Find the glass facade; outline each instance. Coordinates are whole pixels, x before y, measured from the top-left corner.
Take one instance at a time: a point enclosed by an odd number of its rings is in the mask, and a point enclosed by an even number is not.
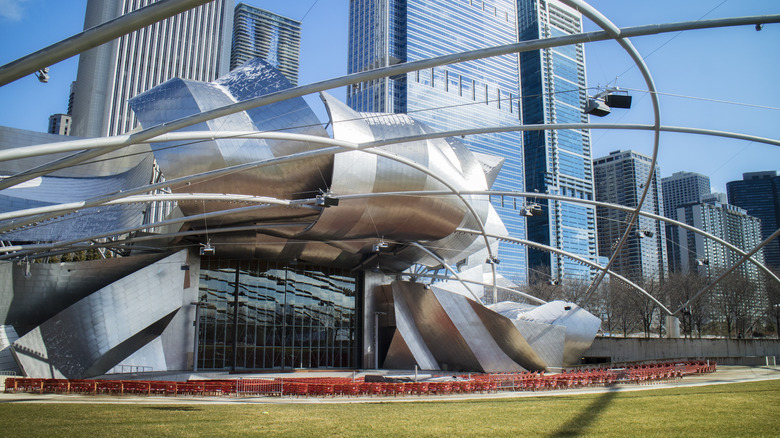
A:
[[[347,271],[297,264],[293,266],[255,260],[222,260],[203,258],[201,264],[199,290],[197,365],[199,369],[280,369],[303,368],[357,368],[360,322],[358,295],[358,275]]]
[[[523,120],[525,124],[560,123],[585,123],[589,120],[583,111],[587,100],[587,91],[583,44],[552,48],[520,54]],[[591,158],[590,135],[588,130],[560,130],[556,131],[529,131],[524,134],[525,174],[526,191],[564,195],[585,199],[593,199],[593,172]],[[546,214],[528,219],[528,239],[574,253],[590,260],[597,262],[595,211],[593,207],[576,207],[556,201],[540,202]],[[581,16],[575,11],[554,0],[517,0],[520,41],[568,35],[581,32]],[[595,274],[593,270],[565,257],[536,250],[528,250],[529,269],[542,270],[555,278],[569,277],[590,278]]]
[[[409,62],[464,51],[517,42],[517,29],[514,1],[501,0],[490,2],[427,0],[355,0],[350,3],[350,26],[348,72],[353,73],[401,62]],[[359,112],[403,112],[439,131],[485,127],[518,125],[522,121],[519,106],[519,68],[517,55],[506,55],[417,71],[406,74],[351,86],[347,92],[347,104]],[[503,157],[505,161],[492,188],[496,190],[524,190],[522,134],[510,132],[465,137],[462,141],[473,151]],[[526,277],[526,247],[501,242],[499,249],[499,272],[511,279],[523,282]],[[517,211],[523,207],[521,200],[494,198],[493,204],[512,237],[526,239],[525,220]]]
[[[766,239],[780,227],[780,177],[776,171],[767,171],[763,172],[751,172],[743,174],[743,180],[727,182],[728,202],[745,209],[749,215],[759,218],[761,222],[761,240]],[[780,239],[775,239],[763,248],[767,265],[780,270]]]

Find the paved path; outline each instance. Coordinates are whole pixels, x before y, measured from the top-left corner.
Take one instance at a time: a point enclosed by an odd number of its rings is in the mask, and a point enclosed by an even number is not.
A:
[[[611,387],[596,387],[534,392],[527,391],[513,392],[503,392],[484,394],[456,394],[437,396],[409,396],[391,397],[385,396],[369,397],[365,396],[355,397],[345,397],[341,396],[320,398],[316,397],[208,397],[186,396],[173,397],[157,396],[133,396],[42,394],[16,393],[0,393],[0,403],[66,403],[167,404],[320,404],[339,403],[416,402],[459,400],[476,400],[600,393],[611,391],[636,391],[666,388],[675,388],[780,379],[780,367],[761,367],[719,366],[715,373],[688,376],[673,382],[645,385],[622,384]]]

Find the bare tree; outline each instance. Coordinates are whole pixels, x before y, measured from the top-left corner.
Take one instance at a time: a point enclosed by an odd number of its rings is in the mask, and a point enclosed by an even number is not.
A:
[[[638,294],[628,285],[618,280],[610,279],[608,286],[608,301],[607,301],[610,329],[616,329],[622,331],[623,336],[628,336],[629,333],[633,333],[640,324],[640,321],[635,311],[633,311],[634,305],[632,302]]]
[[[684,272],[673,272],[666,279],[663,285],[661,293],[665,302],[670,306],[673,311],[686,303],[700,290],[707,285],[706,279],[694,272],[682,273]],[[692,337],[695,329],[697,337],[701,338],[704,330],[704,326],[709,323],[711,310],[710,297],[705,295],[699,297],[687,305],[678,316],[680,319],[684,336],[688,337]]]
[[[719,282],[717,289],[717,304],[720,318],[725,325],[726,333],[727,337],[733,337],[733,334],[740,338],[744,337],[747,331],[753,327],[754,321],[760,316],[755,313],[755,294],[758,289],[757,285],[738,273],[732,273]]]
[[[780,285],[774,279],[768,278],[766,280],[767,288],[768,306],[767,313],[773,319],[776,336],[780,339]],[[776,274],[780,274],[780,271],[777,271]]]

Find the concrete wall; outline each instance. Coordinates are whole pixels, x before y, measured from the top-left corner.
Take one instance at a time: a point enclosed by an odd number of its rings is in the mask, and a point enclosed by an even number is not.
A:
[[[690,358],[713,359],[722,364],[757,365],[765,364],[765,356],[771,356],[780,357],[780,340],[773,339],[763,340],[745,339],[741,340],[729,339],[680,339],[646,338],[619,338],[597,337],[589,349],[583,354],[583,358],[604,358],[610,362],[634,362]]]

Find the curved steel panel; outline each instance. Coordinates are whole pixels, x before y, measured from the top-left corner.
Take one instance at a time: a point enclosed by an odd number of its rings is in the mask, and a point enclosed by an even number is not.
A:
[[[582,353],[590,347],[601,325],[601,320],[575,304],[561,301],[552,301],[527,312],[519,317],[520,320],[532,321],[564,326],[566,330],[565,342],[563,354],[563,365],[578,364]]]
[[[181,306],[185,284],[185,272],[179,267],[187,261],[186,251],[181,251],[119,280],[90,295],[64,310],[20,338],[11,347],[20,366],[27,376],[77,379],[103,374],[125,358],[162,333],[167,325]]]
[[[213,83],[205,83],[173,79],[132,99],[130,104],[143,126],[151,126],[239,101],[249,99],[291,87],[290,83],[276,70],[263,60],[253,59]],[[221,139],[184,145],[175,142],[159,143],[153,146],[155,155],[166,177],[171,178],[242,163],[251,162],[321,148],[318,144],[295,141],[247,139],[239,140]],[[328,177],[331,173],[332,157],[319,157],[264,168],[260,170],[240,172],[187,187],[187,191],[219,193],[237,193],[268,196],[286,199],[295,199],[312,197],[329,184]],[[240,131],[275,130],[328,137],[314,114],[302,98],[295,98],[217,119],[187,128],[194,130],[235,130]],[[188,205],[184,203],[182,210],[187,214],[203,213],[203,204]],[[220,210],[220,206],[206,205],[208,211]],[[255,213],[254,218],[266,216]]]
[[[43,176],[7,189],[0,191],[0,212],[7,212],[35,207],[80,201],[148,184],[152,174],[153,157],[148,153],[143,160],[130,170],[117,175],[101,177],[57,177]],[[0,234],[0,240],[21,241],[46,241],[69,240],[133,226],[141,224],[145,204],[128,204],[86,208],[40,224]],[[0,221],[0,226],[12,223],[14,220]]]
[[[13,325],[19,334],[23,335],[92,293],[136,271],[161,259],[164,255],[155,254],[77,262],[45,263],[31,263],[29,279],[24,276],[26,266],[11,262],[0,262],[0,305],[0,324]]]

